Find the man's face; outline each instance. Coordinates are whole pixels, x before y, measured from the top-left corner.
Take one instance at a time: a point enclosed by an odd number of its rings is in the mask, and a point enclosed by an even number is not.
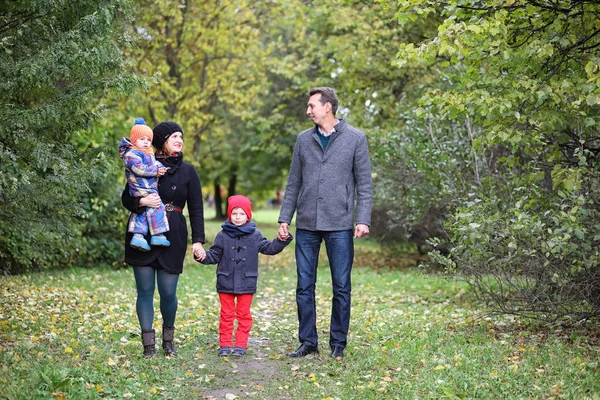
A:
[[[307,104],[307,108],[306,113],[313,122],[318,125],[323,121],[331,109],[331,104],[328,102],[324,104],[321,104],[321,95],[322,94],[318,93],[311,96]]]

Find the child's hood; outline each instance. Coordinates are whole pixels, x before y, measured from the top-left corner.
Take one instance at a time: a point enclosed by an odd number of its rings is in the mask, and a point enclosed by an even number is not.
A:
[[[131,147],[136,147],[130,142],[129,138],[126,138],[124,137],[121,142],[119,146],[119,155],[122,159],[123,158],[125,154]]]

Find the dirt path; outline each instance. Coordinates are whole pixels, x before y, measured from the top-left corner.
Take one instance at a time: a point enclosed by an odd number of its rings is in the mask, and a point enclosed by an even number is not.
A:
[[[215,377],[215,385],[218,389],[203,392],[201,399],[218,400],[224,399],[228,400],[250,398],[263,398],[262,387],[267,381],[278,375],[286,364],[278,360],[270,358],[268,354],[273,354],[271,341],[266,337],[251,334],[249,341],[249,354],[240,358],[231,357],[223,358],[225,371],[224,375]],[[263,323],[271,323],[275,317],[276,311],[281,305],[281,299],[277,296],[267,296],[260,299],[263,306],[261,310],[252,310],[254,320]],[[275,400],[286,400],[292,398],[285,395],[276,398],[270,397]]]

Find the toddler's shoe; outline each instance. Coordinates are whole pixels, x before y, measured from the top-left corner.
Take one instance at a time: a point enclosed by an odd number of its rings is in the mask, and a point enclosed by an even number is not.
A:
[[[233,356],[240,357],[245,355],[247,350],[245,348],[239,347],[235,347],[232,353],[230,354]]]
[[[132,239],[130,243],[130,246],[141,251],[147,252],[151,250],[151,248],[148,244],[144,237],[140,234],[134,234]]]
[[[227,347],[220,347],[218,352],[218,356],[219,356],[223,357],[228,356],[232,353],[231,348]]]
[[[151,237],[151,243],[149,243],[153,246],[159,246],[166,247],[170,246],[170,241],[165,237],[166,236],[162,234],[160,235],[156,235]]]

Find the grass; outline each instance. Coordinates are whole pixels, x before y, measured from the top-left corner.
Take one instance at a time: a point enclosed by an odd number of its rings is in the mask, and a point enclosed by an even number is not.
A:
[[[131,270],[80,269],[0,278],[0,399],[88,399],[105,398],[158,399],[223,398],[290,399],[427,399],[453,398],[552,399],[567,398],[600,399],[600,353],[594,330],[571,332],[531,326],[515,318],[486,316],[463,285],[412,268],[390,269],[375,245],[357,240],[357,264],[353,272],[353,311],[347,356],[341,363],[329,359],[327,349],[331,286],[325,255],[320,266],[317,293],[318,322],[322,353],[301,359],[289,359],[284,354],[298,347],[293,246],[289,246],[280,256],[263,257],[259,289],[253,304],[254,323],[248,355],[240,359],[216,357],[219,303],[214,288],[214,267],[197,264],[189,259],[180,281],[176,338],[179,357],[148,359],[143,359],[135,310],[135,286]],[[277,211],[256,211],[255,219],[262,232],[271,239],[276,234]],[[214,238],[221,222],[207,221],[207,238]],[[161,329],[156,295],[156,328]]]

